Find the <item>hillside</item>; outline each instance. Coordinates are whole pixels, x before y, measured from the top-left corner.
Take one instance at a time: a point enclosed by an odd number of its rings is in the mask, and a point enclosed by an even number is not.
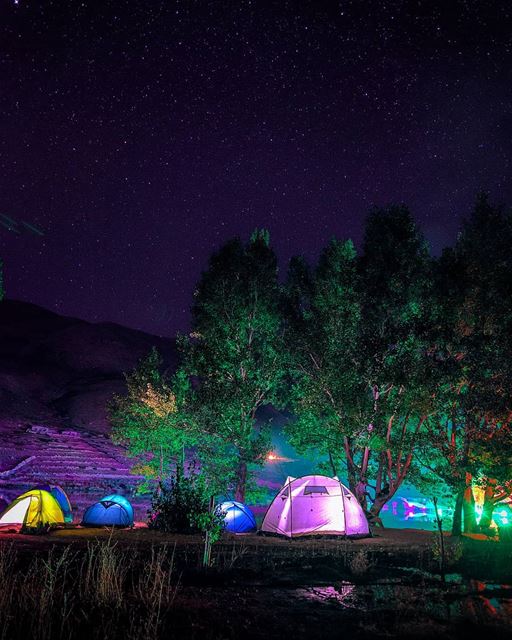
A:
[[[8,300],[0,303],[0,503],[9,501],[23,490],[39,482],[54,482],[67,488],[74,508],[80,513],[92,499],[112,490],[130,491],[138,480],[129,472],[131,464],[121,447],[114,446],[110,440],[106,408],[114,393],[122,393],[125,387],[123,373],[132,369],[155,345],[164,358],[165,365],[171,369],[177,363],[174,342],[110,323],[92,323],[59,315],[31,304]],[[144,518],[145,505],[141,502],[138,516]]]
[[[92,500],[112,491],[131,492],[138,480],[130,472],[131,461],[127,458],[123,449],[110,441],[106,407],[113,394],[125,391],[123,373],[131,370],[155,345],[163,356],[165,366],[171,370],[177,365],[175,342],[109,323],[92,323],[59,315],[32,304],[9,300],[0,303],[0,501],[9,501],[22,491],[40,482],[53,482],[66,488],[75,509],[80,513]],[[258,484],[272,494],[280,487],[287,476],[307,474],[314,464],[299,457],[283,436],[282,427],[287,418],[270,406],[262,409],[259,417],[272,423],[273,449],[279,456],[266,464],[258,473]],[[148,499],[135,498],[136,517],[144,518]]]
[[[132,370],[140,358],[147,354],[152,346],[156,346],[164,358],[166,366],[173,367],[176,362],[176,352],[173,340],[161,338],[111,323],[92,323],[74,318],[64,317],[35,305],[23,302],[7,300],[0,303],[0,420],[45,424],[102,433],[107,433],[106,405],[114,393],[122,392],[124,387],[123,373]]]

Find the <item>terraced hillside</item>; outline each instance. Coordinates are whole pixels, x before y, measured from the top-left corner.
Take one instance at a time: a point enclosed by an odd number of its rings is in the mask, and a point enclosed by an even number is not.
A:
[[[165,365],[171,369],[176,365],[175,342],[109,323],[96,324],[62,316],[28,303],[7,300],[0,302],[0,498],[9,498],[41,481],[62,484],[70,494],[71,499],[80,514],[84,506],[112,490],[130,491],[138,479],[129,474],[130,461],[125,458],[123,450],[110,443],[106,407],[113,394],[124,392],[124,372],[130,371],[155,345],[163,356]],[[138,516],[145,517],[145,507],[143,503]]]
[[[90,503],[110,492],[132,493],[134,486],[141,478],[130,474],[130,462],[119,447],[114,446],[106,436],[92,432],[81,432],[63,429],[59,430],[41,426],[23,427],[11,427],[8,437],[4,439],[2,449],[2,467],[0,471],[0,496],[8,502],[24,490],[34,486],[39,483],[50,482],[64,486],[70,497],[75,515],[79,517]],[[148,501],[141,498],[135,498],[136,516],[140,519],[144,519]]]

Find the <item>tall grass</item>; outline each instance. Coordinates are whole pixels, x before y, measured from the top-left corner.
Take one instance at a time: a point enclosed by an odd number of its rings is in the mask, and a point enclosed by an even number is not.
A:
[[[126,576],[129,568],[129,559],[126,553],[119,550],[116,542],[112,542],[112,536],[105,542],[96,541],[87,543],[87,550],[82,563],[81,572],[80,589],[82,598],[98,605],[109,605],[114,608],[122,606]]]
[[[174,570],[174,550],[164,546],[141,550],[122,550],[111,537],[105,541],[89,542],[85,549],[77,550],[70,546],[62,548],[54,547],[43,554],[35,554],[27,561],[26,554],[22,559],[12,545],[0,545],[0,640],[75,640],[79,638],[101,639],[122,637],[128,639],[160,637],[163,633],[163,623],[171,615],[178,584]]]

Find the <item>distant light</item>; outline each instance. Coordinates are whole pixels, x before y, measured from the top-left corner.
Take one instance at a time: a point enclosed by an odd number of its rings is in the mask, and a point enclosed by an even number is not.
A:
[[[292,462],[296,461],[296,460],[286,457],[279,455],[278,454],[273,452],[269,452],[264,459],[268,462],[277,462],[275,461],[284,462]]]

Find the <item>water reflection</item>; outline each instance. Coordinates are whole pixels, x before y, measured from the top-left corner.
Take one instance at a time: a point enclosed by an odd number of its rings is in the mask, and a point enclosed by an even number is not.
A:
[[[349,582],[341,581],[335,585],[327,586],[318,586],[305,588],[296,590],[296,596],[309,600],[323,602],[332,602],[337,603],[345,607],[355,606],[349,597],[354,591],[355,585]]]
[[[370,584],[356,584],[344,581],[331,585],[312,586],[293,590],[296,598],[339,606],[345,609],[355,608],[360,613],[378,617],[385,612],[392,612],[395,620],[409,620],[411,624],[435,620],[447,623],[458,622],[462,620],[477,624],[492,624],[512,629],[512,586],[465,579],[457,574],[448,577],[445,585],[433,576],[417,576],[415,582],[401,578],[391,578]]]

